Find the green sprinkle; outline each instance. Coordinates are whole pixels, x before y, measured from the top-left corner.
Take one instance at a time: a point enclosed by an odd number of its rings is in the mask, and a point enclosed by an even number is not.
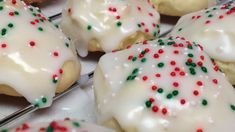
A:
[[[168,94],[167,97],[167,99],[170,99],[174,96],[172,94]]]
[[[90,26],[89,24],[87,27],[87,30],[91,30],[92,28],[91,24]]]
[[[191,74],[194,75],[196,74],[196,72],[194,68],[189,68]]]
[[[128,81],[131,80],[132,76],[128,76],[126,80]]]
[[[196,67],[196,64],[194,63],[189,64],[193,67]]]
[[[146,101],[145,104],[147,108],[150,108],[152,104],[150,101]]]
[[[141,25],[141,24],[137,24],[137,25],[140,29]]]
[[[119,27],[123,24],[119,21],[119,23],[118,21],[116,25]]]
[[[143,51],[142,50],[141,54],[145,54],[147,52]]]
[[[157,36],[157,32],[155,30],[153,33],[154,38],[155,37]]]
[[[188,45],[187,47],[188,49],[192,49],[194,48],[190,45]]]
[[[184,63],[188,66],[191,66],[191,63],[189,62]]]
[[[164,63],[161,62],[156,65],[160,68],[164,67]]]
[[[133,80],[138,76],[135,75],[131,77],[131,80]]]
[[[41,106],[37,103],[33,105],[36,107],[38,107]]]
[[[3,129],[3,130],[0,131],[2,132],[8,132],[8,130],[7,129]]]
[[[134,74],[138,73],[139,69],[137,68],[135,68],[132,73],[133,74]]]
[[[133,57],[132,60],[133,62],[137,60],[137,57]]]
[[[182,31],[182,28],[179,28],[178,30],[179,32]]]
[[[57,83],[58,81],[59,80],[53,79],[53,83]]]
[[[80,127],[80,123],[78,122],[73,122],[73,125],[76,127]]]
[[[29,8],[30,11],[33,12],[33,8]]]
[[[1,35],[3,36],[6,35],[7,31],[7,29],[3,28],[1,31]]]
[[[175,90],[171,93],[175,96],[177,96],[179,94],[178,90]]]
[[[204,106],[208,105],[208,104],[207,100],[203,99],[202,102],[203,107]]]
[[[230,105],[230,107],[234,112],[235,110],[235,105]]]
[[[9,23],[8,26],[10,28],[12,28],[14,25],[11,23]]]
[[[190,53],[189,52],[188,57],[193,58],[194,56],[194,55]]]
[[[201,70],[205,73],[207,73],[207,68],[205,67],[201,67]]]
[[[41,10],[40,9],[36,10],[40,13],[41,13]]]
[[[19,15],[19,12],[17,11],[14,12],[15,15]]]
[[[215,8],[214,6],[213,10],[217,10],[216,6]]]
[[[47,127],[46,132],[53,132],[54,130],[52,126],[48,126],[50,127]]]
[[[57,28],[59,28],[59,25],[57,24],[53,25]]]
[[[161,46],[166,44],[163,42],[162,42],[158,44],[161,45]]]
[[[171,45],[175,44],[175,42],[168,42],[167,45]]]
[[[145,63],[147,59],[145,58],[144,58],[140,60],[142,61],[140,62]]]
[[[37,14],[36,13],[32,13],[33,16],[37,16]]]
[[[3,6],[0,6],[0,11],[3,10]]]
[[[47,103],[47,98],[43,97],[42,100],[42,101],[44,104]]]
[[[214,16],[211,14],[207,16],[209,17],[209,18]]]
[[[159,93],[163,93],[165,91],[161,88],[160,88],[156,91]]]
[[[159,43],[164,41],[161,39],[158,40]]]
[[[43,28],[41,27],[38,28],[39,31],[43,31]]]
[[[68,47],[69,47],[69,43],[65,43],[65,46]]]
[[[160,26],[161,25],[157,24],[157,28],[160,28]]]

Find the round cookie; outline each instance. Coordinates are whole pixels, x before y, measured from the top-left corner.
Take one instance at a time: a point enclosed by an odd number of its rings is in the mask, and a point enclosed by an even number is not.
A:
[[[100,60],[96,69],[94,77],[94,82],[98,120],[99,122],[117,130],[119,132],[123,131],[134,132],[219,132],[222,130],[228,132],[233,132],[235,128],[233,124],[235,120],[235,92],[232,86],[218,69],[215,63],[213,63],[206,53],[204,53],[202,47],[181,38],[163,38],[157,40],[146,42],[142,44],[134,45],[128,49],[122,51],[106,54]]]
[[[150,4],[144,0],[112,0],[114,1],[106,0],[93,1],[85,0],[68,0],[67,5],[63,13],[61,27],[65,33],[70,37],[75,44],[81,56],[87,56],[87,51],[100,51],[109,52],[122,49],[137,42],[145,40],[152,39],[157,37],[160,31],[159,20],[159,14],[154,10]]]
[[[64,119],[66,120],[51,121],[53,122],[47,123],[43,123],[33,124],[31,125],[27,123],[25,123],[18,127],[13,129],[7,130],[3,130],[1,131],[14,132],[113,132],[115,131],[99,126],[98,126],[94,124],[90,124],[82,121],[74,120]]]
[[[183,0],[151,0],[151,1],[155,7],[157,11],[159,11],[161,14],[173,16],[180,16],[193,12],[201,10],[207,8],[209,6],[211,6],[222,3],[222,1],[229,1],[227,0],[185,0],[187,1]]]
[[[41,107],[45,107],[50,105],[55,92],[62,92],[73,84],[78,78],[80,74],[80,64],[74,47],[61,31],[61,30],[49,22],[43,15],[40,10],[31,6],[27,7],[24,3],[19,0],[5,0],[0,2],[0,17],[3,18],[0,22],[0,75],[0,93],[13,96],[24,96],[30,103],[38,105]]]
[[[221,69],[226,75],[232,84],[235,84],[235,72],[234,68],[235,64],[235,38],[234,40],[235,34],[235,25],[234,27],[235,19],[235,4],[231,2],[232,3],[224,4],[226,5],[212,7],[206,10],[204,10],[183,16],[178,22],[174,28],[170,35],[175,36],[179,36],[184,37],[189,40],[194,41],[201,44],[204,48],[211,58],[215,59],[215,60]]]

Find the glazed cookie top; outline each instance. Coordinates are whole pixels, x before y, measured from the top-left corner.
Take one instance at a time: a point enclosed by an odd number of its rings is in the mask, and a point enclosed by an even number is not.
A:
[[[49,123],[40,123],[32,125],[25,123],[21,125],[21,126],[11,130],[1,130],[4,132],[115,132],[111,130],[103,127],[92,124],[90,124],[80,121],[74,120],[70,120],[64,119],[66,120],[57,121],[53,121]]]
[[[63,72],[62,67],[65,62],[70,61],[78,62],[77,58],[75,54],[75,50],[63,33],[47,20],[43,15],[39,9],[31,7],[27,7],[24,3],[19,0],[4,0],[0,2],[0,18],[2,18],[0,22],[0,84],[9,86],[13,88],[20,94],[25,97],[28,101],[41,107],[47,106],[51,104],[57,86],[58,80]]]
[[[97,100],[98,114],[99,120],[102,122],[114,117],[124,130],[135,130],[141,132],[171,132],[175,131],[180,132],[218,132],[222,130],[229,132],[233,132],[235,128],[233,124],[235,120],[235,93],[232,87],[218,68],[204,52],[202,47],[194,43],[187,41],[183,38],[171,39],[164,38],[147,42],[143,44],[134,45],[130,48],[123,51],[106,54],[100,59],[99,66],[101,72],[106,82],[95,82],[95,88]],[[95,79],[100,77],[96,70]]]
[[[180,36],[184,37],[189,40],[201,43],[207,53],[213,58],[219,60],[228,62],[231,61],[235,61],[235,52],[234,54],[235,47],[234,43],[235,41],[234,36],[235,38],[235,32],[234,28],[235,19],[234,14],[235,16],[235,4],[231,2],[230,3],[219,6],[212,7],[206,10],[204,10],[194,13],[183,16],[179,21],[176,26],[170,34],[173,36]]]
[[[106,52],[110,52],[117,49],[119,45],[124,39],[137,32],[137,31],[141,31],[149,35],[156,37],[158,36],[160,28],[159,25],[159,15],[146,0],[98,0],[94,1],[86,0],[69,0],[66,8],[64,14],[68,16],[72,19],[74,26],[77,26],[76,33],[71,35],[70,36],[72,40],[77,41],[77,45],[81,48],[88,45],[89,41],[96,38],[99,42],[102,49]],[[63,23],[67,21],[67,19],[62,19],[62,26],[63,28]]]

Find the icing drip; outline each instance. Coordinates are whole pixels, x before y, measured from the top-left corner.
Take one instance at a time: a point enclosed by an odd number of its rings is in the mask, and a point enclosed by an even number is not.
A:
[[[212,7],[206,10],[204,10],[184,16],[180,19],[176,26],[170,34],[174,36],[178,35],[195,42],[201,43],[205,50],[212,58],[223,61],[235,61],[235,56],[234,52],[235,48],[234,41],[235,41],[234,37],[235,35],[234,28],[235,18],[234,20],[235,10],[235,4],[231,2],[220,6],[218,6]]]
[[[159,22],[159,14],[152,8],[150,4],[143,0],[135,1],[137,0],[100,0],[96,1],[84,0],[69,0],[66,8],[63,13],[63,19],[61,25],[65,33],[75,42],[79,50],[80,46],[83,49],[88,47],[88,43],[93,40],[97,40],[100,44],[101,49],[106,52],[110,52],[114,50],[119,49],[120,44],[124,39],[133,34],[139,31],[143,32],[151,36],[157,37],[160,31]]]
[[[14,129],[7,131],[9,130],[3,130],[1,131],[8,132],[44,132],[113,132],[112,130],[98,126],[93,124],[89,124],[82,121],[73,120],[67,119],[63,120],[65,121],[53,121],[49,123],[42,123],[31,125],[27,123],[25,123],[18,127]]]
[[[0,18],[2,18],[0,24],[0,84],[7,85],[13,88],[20,94],[26,98],[29,102],[42,107],[48,106],[52,103],[52,98],[55,94],[55,90],[57,86],[58,80],[63,72],[62,67],[65,62],[70,60],[78,63],[75,53],[74,47],[70,43],[63,33],[48,21],[43,15],[39,9],[30,6],[28,7],[22,2],[19,0],[4,0],[0,2]]]
[[[146,42],[142,44],[134,45],[128,49],[118,52],[106,54],[101,58],[97,70],[96,68],[94,83],[97,100],[98,118],[100,122],[105,122],[113,118],[118,122],[121,127],[126,131],[132,130],[140,132],[171,132],[175,131],[180,132],[218,132],[222,130],[229,132],[233,132],[235,127],[233,123],[235,120],[235,114],[234,107],[235,101],[233,88],[225,78],[223,74],[219,72],[218,66],[214,63],[212,63],[210,58],[203,52],[203,48],[195,43],[191,43],[183,38],[163,38],[157,40]]]

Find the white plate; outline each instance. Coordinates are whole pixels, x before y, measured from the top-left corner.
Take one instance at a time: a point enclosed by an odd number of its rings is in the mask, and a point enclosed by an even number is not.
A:
[[[20,120],[15,124],[10,125],[12,126],[24,122],[31,122],[29,123],[44,121],[49,121],[57,119],[63,119],[67,117],[85,120],[89,122],[95,122],[95,107],[93,91],[92,84],[92,79],[86,86],[81,89],[78,88],[64,97],[53,103],[53,105],[49,108],[44,109],[28,115]],[[22,98],[8,97],[0,94],[0,119],[21,108],[22,108],[28,104],[26,100]],[[51,2],[41,6],[42,10],[46,16],[51,16],[60,12],[63,8],[66,0],[51,0]],[[87,57],[82,59],[82,74],[84,74],[94,70],[99,58],[103,54],[97,53],[92,53]],[[176,22],[175,18],[165,17],[162,19],[161,32],[164,32],[170,29]]]

